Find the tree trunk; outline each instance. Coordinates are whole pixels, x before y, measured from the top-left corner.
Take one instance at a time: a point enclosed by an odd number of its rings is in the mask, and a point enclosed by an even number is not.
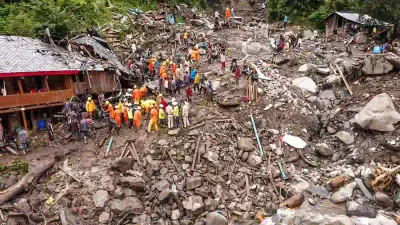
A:
[[[30,168],[30,170],[28,174],[27,174],[17,183],[5,190],[0,193],[0,205],[1,205],[7,202],[17,195],[24,192],[42,176],[42,174],[52,167],[55,162],[54,158],[49,160],[44,160],[40,161]]]

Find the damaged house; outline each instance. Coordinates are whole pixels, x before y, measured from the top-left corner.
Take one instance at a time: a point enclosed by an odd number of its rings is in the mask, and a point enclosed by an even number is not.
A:
[[[129,74],[129,70],[121,64],[116,56],[104,44],[100,44],[95,38],[88,36],[83,36],[70,41],[70,46],[66,49],[31,38],[15,36],[0,36],[0,117],[5,130],[11,130],[17,126],[22,126],[26,129],[34,129],[38,127],[38,121],[45,119],[58,111],[65,101],[75,95],[83,94],[88,89],[92,94],[102,91],[106,93],[120,91],[121,84],[119,79],[121,74]]]
[[[329,37],[333,35],[345,36],[349,32],[356,33],[360,31],[365,31],[372,32],[372,29],[375,28],[377,29],[377,33],[390,30],[389,28],[393,28],[393,24],[388,23],[383,21],[380,21],[370,16],[356,13],[340,12],[334,12],[324,19],[322,23],[325,23],[325,27],[326,37]]]

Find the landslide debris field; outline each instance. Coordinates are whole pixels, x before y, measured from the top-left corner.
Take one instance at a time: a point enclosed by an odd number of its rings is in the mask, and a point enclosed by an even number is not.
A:
[[[222,43],[227,46],[228,70],[233,58],[238,59],[240,67],[245,61],[258,70],[259,78],[257,83],[258,101],[246,102],[247,79],[242,78],[236,85],[233,72],[221,72],[218,60],[212,63],[202,62],[198,71],[212,81],[216,92],[213,102],[209,102],[204,95],[195,94],[190,109],[190,127],[171,130],[164,128],[158,133],[147,133],[143,127],[138,133],[124,128],[118,137],[115,133],[111,150],[105,158],[108,139],[104,140],[108,130],[99,123],[99,129],[87,145],[63,138],[68,132],[64,126],[57,126],[57,134],[64,144],[57,148],[42,147],[48,136],[39,134],[34,140],[38,147],[23,158],[4,154],[0,160],[4,163],[19,158],[31,165],[27,174],[7,170],[0,178],[4,189],[0,192],[0,219],[7,224],[61,224],[65,225],[90,224],[205,224],[209,225],[232,224],[386,224],[396,224],[398,206],[400,199],[397,195],[400,183],[399,166],[400,159],[399,120],[400,87],[398,78],[400,58],[391,52],[377,55],[362,50],[368,43],[347,43],[351,37],[335,37],[329,40],[298,27],[290,27],[285,31],[270,23],[271,34],[264,33],[266,24],[246,14],[233,27],[214,31],[204,22],[206,15],[201,15],[199,22],[185,25],[193,32],[202,33],[213,43]],[[300,34],[304,36],[302,46],[277,53],[271,45],[270,37],[278,41],[280,35]],[[153,50],[164,54],[174,43],[162,42]],[[172,31],[185,29],[180,25],[165,25]],[[251,116],[254,120],[260,142],[257,142]],[[141,18],[131,18],[135,22],[149,20]],[[21,181],[27,186],[16,186]],[[210,22],[214,17],[208,16]]]

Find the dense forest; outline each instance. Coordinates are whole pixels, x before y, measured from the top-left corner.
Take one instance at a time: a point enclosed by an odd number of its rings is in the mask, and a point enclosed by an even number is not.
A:
[[[0,0],[0,34],[31,36],[31,37],[40,36],[45,27],[49,27],[55,37],[73,36],[92,27],[97,27],[109,21],[112,17],[113,13],[125,13],[128,8],[140,8],[144,10],[152,9],[156,9],[158,4],[165,1],[174,4],[183,3],[195,5],[202,7],[216,4],[207,4],[207,1],[217,1],[215,0]],[[285,14],[288,16],[291,22],[311,26],[318,27],[323,19],[332,12],[337,10],[342,11],[350,11],[368,14],[378,19],[396,24],[400,19],[400,0],[267,0],[266,16],[272,21],[281,20]]]

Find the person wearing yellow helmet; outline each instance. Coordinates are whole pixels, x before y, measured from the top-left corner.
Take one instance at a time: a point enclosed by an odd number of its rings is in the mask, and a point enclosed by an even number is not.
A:
[[[91,97],[88,97],[87,99],[86,106],[86,110],[88,114],[89,118],[93,118],[93,114],[96,109],[95,104]]]

